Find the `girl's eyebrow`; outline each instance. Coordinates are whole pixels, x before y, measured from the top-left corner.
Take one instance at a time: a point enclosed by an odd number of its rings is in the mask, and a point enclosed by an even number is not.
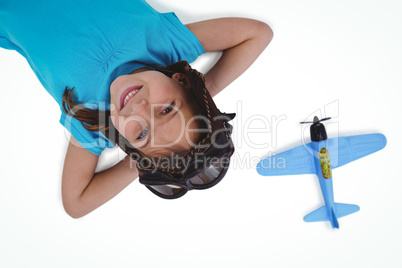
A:
[[[154,137],[150,134],[153,133],[154,129],[155,128],[150,128],[147,134],[148,136],[146,143],[141,147],[147,147],[150,142],[152,137]],[[178,113],[177,111],[175,112],[170,116],[168,114],[168,120],[163,123],[164,124],[168,123],[169,121],[175,117]],[[180,110],[181,107],[177,107],[177,110]]]

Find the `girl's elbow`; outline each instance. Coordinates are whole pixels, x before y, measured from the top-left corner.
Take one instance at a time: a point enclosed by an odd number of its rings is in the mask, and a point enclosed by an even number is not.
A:
[[[68,216],[69,215],[71,218],[76,219],[80,218],[78,214],[75,213],[77,212],[73,211],[75,210],[71,208],[65,205],[64,204],[64,209]]]
[[[266,45],[268,45],[271,41],[273,38],[274,34],[272,28],[267,24],[263,22],[260,22],[258,26],[258,33],[259,37],[263,40]]]
[[[63,200],[63,206],[65,211],[71,218],[76,219],[80,218],[86,215],[84,214],[82,214],[78,208],[78,205],[70,201]]]

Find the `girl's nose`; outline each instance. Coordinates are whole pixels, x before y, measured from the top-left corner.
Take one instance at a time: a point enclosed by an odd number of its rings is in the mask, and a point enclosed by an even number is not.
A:
[[[136,114],[140,111],[147,108],[148,104],[148,101],[146,99],[142,99],[138,101],[134,104],[136,105],[132,105],[131,114]]]

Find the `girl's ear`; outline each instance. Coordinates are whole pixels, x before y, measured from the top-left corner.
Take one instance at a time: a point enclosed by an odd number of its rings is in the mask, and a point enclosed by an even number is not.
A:
[[[177,81],[182,84],[185,88],[190,88],[190,84],[189,80],[185,74],[181,73],[176,73],[172,76],[172,80],[173,79]]]

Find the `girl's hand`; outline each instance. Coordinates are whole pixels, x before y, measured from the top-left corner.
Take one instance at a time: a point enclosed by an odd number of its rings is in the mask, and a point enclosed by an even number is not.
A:
[[[233,81],[237,78],[251,65],[267,46],[273,38],[273,33],[270,27],[266,24],[262,22],[254,20],[241,18],[223,18],[197,22],[185,26],[194,33],[201,43],[206,52],[215,51],[224,51],[219,60],[209,72],[205,74],[206,84],[211,96],[215,96]]]

